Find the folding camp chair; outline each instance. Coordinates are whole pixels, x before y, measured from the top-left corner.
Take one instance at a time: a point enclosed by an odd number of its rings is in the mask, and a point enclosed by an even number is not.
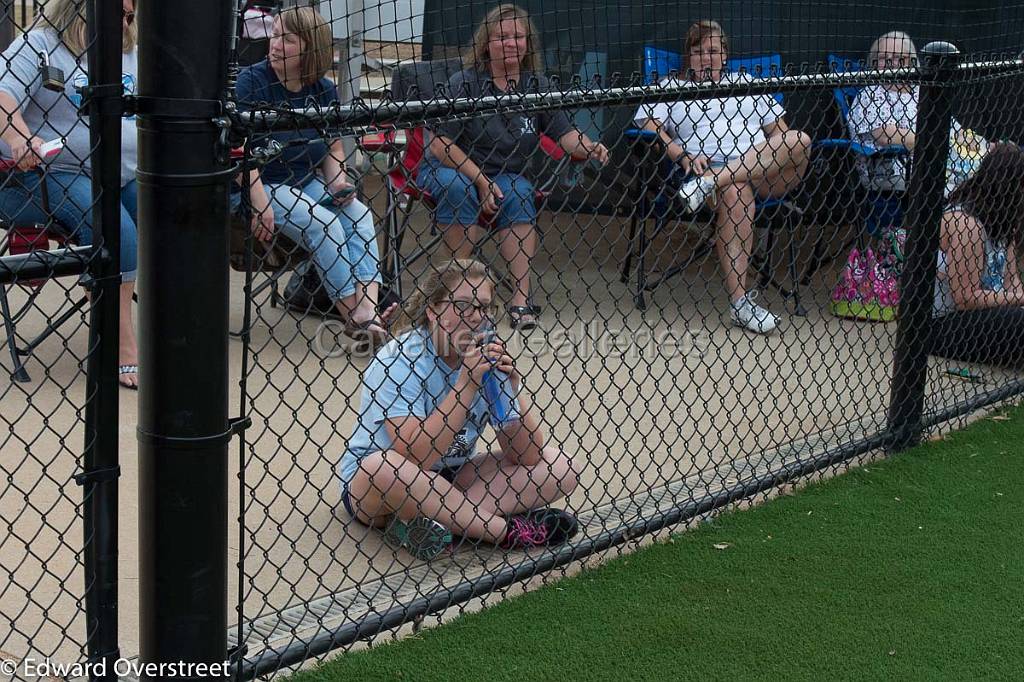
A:
[[[382,302],[403,300],[401,275],[412,264],[431,253],[441,239],[435,224],[431,224],[431,240],[403,257],[401,249],[416,204],[421,203],[432,210],[436,204],[433,197],[419,187],[416,182],[427,144],[427,133],[422,126],[403,130],[389,130],[383,133],[364,136],[360,145],[366,152],[380,152],[388,154],[387,203],[385,223],[386,237],[382,254],[383,288],[388,292],[386,300],[382,294]],[[397,102],[422,100],[427,102],[436,96],[439,87],[447,83],[450,77],[463,68],[461,60],[419,62],[400,66],[394,70],[391,88],[392,99]],[[536,187],[535,201],[539,207],[549,196],[567,163],[584,161],[572,158],[549,137],[541,134],[540,142],[543,152],[557,164],[547,181]],[[481,214],[477,223],[487,228],[494,217]]]
[[[83,308],[88,300],[84,294],[54,319],[48,319],[45,328],[36,336],[22,345],[16,327],[35,308],[35,304],[48,278],[39,280],[17,280],[0,288],[0,315],[3,319],[5,340],[12,362],[11,376],[17,382],[29,382],[30,378],[23,359],[29,358],[36,348]],[[0,240],[0,259],[49,250],[52,242],[59,249],[74,248],[74,241],[67,227],[51,218],[45,223],[28,222],[5,216],[0,218],[0,231],[4,232]],[[7,188],[15,181],[15,166],[11,160],[0,160],[0,186]],[[44,168],[39,167],[41,203],[41,209],[45,215],[52,216],[50,200]],[[16,287],[22,289],[28,298],[17,308],[11,305],[8,291]]]
[[[650,279],[646,269],[646,256],[651,244],[680,210],[673,200],[675,192],[665,185],[666,173],[657,134],[651,131],[633,128],[626,131],[625,136],[632,141],[631,150],[640,168],[631,187],[631,197],[636,208],[631,217],[629,238],[630,246],[621,273],[621,282],[629,283],[634,256],[637,260],[634,302],[640,311],[646,308],[645,293],[653,290],[711,252],[714,243],[705,241],[689,254],[685,260],[672,266],[656,278]],[[758,201],[756,221],[764,224],[767,219],[779,218],[791,237],[787,244],[787,273],[793,288],[789,290],[774,279],[772,257],[775,233],[769,228],[765,253],[758,268],[759,287],[772,286],[785,298],[793,298],[796,315],[805,315],[806,311],[800,300],[800,278],[797,274],[796,245],[792,236],[804,211],[788,197]],[[673,72],[680,72],[683,58],[677,53],[648,46],[644,50],[644,83],[651,84]],[[781,75],[781,57],[777,54],[728,60],[727,67],[730,71],[745,71],[755,78]],[[715,219],[710,210],[703,210],[690,218],[703,221]],[[653,218],[653,230],[648,231],[647,224]],[[783,95],[776,93],[775,97],[781,104]]]

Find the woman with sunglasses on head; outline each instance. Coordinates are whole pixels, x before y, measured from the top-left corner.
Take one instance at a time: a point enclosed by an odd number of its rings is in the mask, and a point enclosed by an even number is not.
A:
[[[251,203],[253,236],[262,241],[271,241],[277,228],[308,251],[327,292],[345,322],[346,333],[373,346],[387,342],[389,317],[398,310],[396,304],[378,312],[380,276],[378,247],[372,211],[358,199],[343,162],[346,153],[340,139],[322,139],[315,129],[276,132],[257,140],[258,145],[271,138],[284,146],[283,153],[249,175],[245,189]],[[330,24],[311,7],[291,7],[280,12],[274,19],[268,58],[240,71],[236,86],[237,99],[242,108],[330,106],[338,101],[337,87],[326,75],[333,62],[333,42]],[[231,199],[236,208],[241,202],[239,192]]]
[[[451,534],[515,548],[562,543],[577,532],[577,522],[570,514],[547,506],[573,492],[579,480],[571,458],[546,442],[538,411],[525,389],[514,362],[501,341],[489,336],[495,304],[495,282],[484,265],[472,259],[453,260],[429,275],[405,307],[394,340],[380,350],[364,372],[359,420],[339,467],[344,508],[353,518],[369,526],[390,526],[397,539],[418,556],[428,558],[441,549]],[[488,424],[495,430],[499,450],[477,453],[477,441]]]
[[[562,150],[578,159],[590,159],[602,165],[608,162],[608,150],[575,128],[563,110],[530,114],[506,113],[482,115],[447,121],[433,127],[418,182],[436,201],[435,217],[451,257],[468,258],[484,235],[478,221],[480,216],[493,217],[497,246],[507,264],[513,287],[507,310],[512,328],[526,332],[536,327],[540,306],[530,304],[530,266],[537,249],[535,188],[526,176],[530,157],[539,147],[541,132],[556,142]],[[515,4],[502,4],[489,11],[475,31],[471,47],[463,57],[463,70],[450,78],[446,87],[450,97],[478,99],[549,91],[549,84],[544,75],[540,37],[528,13]]]
[[[0,110],[6,119],[0,131],[0,156],[15,161],[16,169],[0,182],[0,215],[9,222],[47,224],[54,220],[66,231],[72,242],[86,247],[96,240],[92,219],[93,199],[91,174],[92,150],[87,113],[80,110],[82,96],[79,88],[88,86],[86,0],[50,0],[43,9],[45,19],[40,26],[14,39],[2,55],[7,68],[0,77]],[[138,388],[138,352],[132,316],[132,301],[137,264],[137,191],[135,177],[137,162],[137,138],[135,117],[124,117],[121,132],[120,290],[119,295],[120,315],[118,383],[126,388]],[[122,0],[122,84],[126,95],[135,95],[138,69],[134,0]],[[52,215],[45,212],[42,198],[44,181]],[[57,150],[47,154],[47,143],[62,143]]]

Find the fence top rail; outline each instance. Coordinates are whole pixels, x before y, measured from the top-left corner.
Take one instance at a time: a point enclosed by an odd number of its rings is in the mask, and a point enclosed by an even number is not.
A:
[[[825,72],[786,74],[776,71],[749,79],[715,83],[678,80],[658,84],[605,87],[575,83],[569,90],[535,93],[520,93],[472,98],[452,98],[442,91],[429,100],[394,101],[386,94],[383,102],[373,105],[358,99],[352,104],[327,107],[271,108],[234,113],[242,127],[253,132],[269,132],[296,128],[369,129],[385,126],[405,127],[443,120],[457,120],[495,111],[525,113],[606,105],[623,106],[730,96],[768,94],[873,85],[883,83],[923,83],[934,77],[933,72],[925,68],[910,67],[897,69],[870,69],[848,72]],[[964,63],[956,66],[951,83],[958,83],[969,77],[1024,74],[1024,59]]]

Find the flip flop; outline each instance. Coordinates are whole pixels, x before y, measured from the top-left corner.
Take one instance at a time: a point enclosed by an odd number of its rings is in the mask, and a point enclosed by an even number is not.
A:
[[[138,365],[120,365],[118,368],[118,375],[119,377],[118,382],[120,386],[132,390],[138,390],[138,384],[133,385],[121,381],[121,376],[131,374],[138,375]]]

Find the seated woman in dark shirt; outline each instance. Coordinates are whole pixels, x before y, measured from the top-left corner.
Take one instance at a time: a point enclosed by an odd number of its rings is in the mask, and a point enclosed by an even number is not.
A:
[[[452,257],[468,258],[482,235],[477,223],[480,214],[494,217],[500,252],[507,261],[514,288],[508,309],[513,328],[526,330],[536,326],[537,307],[528,307],[530,262],[536,250],[534,187],[523,175],[530,154],[539,146],[539,133],[545,133],[576,158],[591,158],[604,165],[608,158],[608,150],[573,127],[565,113],[559,110],[531,115],[499,113],[450,122],[435,126],[418,183],[437,200],[436,219]],[[542,74],[540,38],[527,13],[514,4],[501,4],[489,12],[476,31],[471,48],[463,58],[465,69],[448,80],[448,95],[458,98],[500,95],[510,92],[543,91],[548,85]]]
[[[284,145],[284,153],[248,177],[248,191],[253,211],[252,228],[257,239],[271,241],[275,226],[310,252],[326,289],[346,322],[349,335],[377,344],[387,339],[387,321],[397,308],[396,304],[378,314],[379,257],[372,212],[356,198],[342,161],[345,156],[341,140],[321,140],[313,129],[272,133],[271,137]],[[293,7],[283,11],[274,19],[268,59],[241,70],[236,87],[238,101],[244,107],[271,106],[296,108],[317,104],[326,106],[338,101],[336,85],[324,76],[334,60],[330,25],[311,7]],[[287,146],[298,139],[305,144]]]

